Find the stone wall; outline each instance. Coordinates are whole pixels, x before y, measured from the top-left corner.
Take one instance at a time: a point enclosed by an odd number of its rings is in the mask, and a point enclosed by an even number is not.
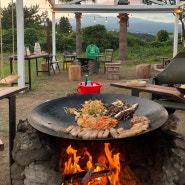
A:
[[[13,153],[12,153],[14,161],[15,161],[11,167],[11,171],[12,185],[49,185],[60,185],[62,181],[61,173],[58,170],[58,164],[59,158],[58,160],[59,153],[57,150],[55,139],[36,130],[26,121],[20,121],[18,125],[16,136],[14,143]]]

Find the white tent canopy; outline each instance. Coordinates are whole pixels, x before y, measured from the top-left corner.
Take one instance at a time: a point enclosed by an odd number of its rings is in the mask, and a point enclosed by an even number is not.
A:
[[[74,0],[73,2],[66,4],[55,4],[55,0],[48,0],[51,6],[52,16],[52,53],[55,57],[56,53],[56,48],[55,27],[55,13],[59,12],[62,13],[74,13],[78,12],[85,13],[176,13],[175,19],[174,34],[174,47],[173,56],[177,54],[178,32],[178,20],[179,16],[177,12],[180,8],[180,7],[177,2],[176,4],[178,5],[102,5],[87,5],[71,4],[81,2],[81,0]],[[24,60],[24,27],[23,6],[23,0],[16,0],[17,23],[17,44],[18,66],[18,75],[21,77],[18,82],[18,86],[24,86],[25,84]]]

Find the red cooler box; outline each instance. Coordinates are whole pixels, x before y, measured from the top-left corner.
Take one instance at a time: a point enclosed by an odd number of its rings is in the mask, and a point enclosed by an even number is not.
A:
[[[77,93],[80,94],[99,94],[100,92],[100,90],[102,86],[102,84],[98,82],[93,82],[92,80],[91,85],[85,86],[86,85],[82,85],[82,83],[79,84],[77,89]]]

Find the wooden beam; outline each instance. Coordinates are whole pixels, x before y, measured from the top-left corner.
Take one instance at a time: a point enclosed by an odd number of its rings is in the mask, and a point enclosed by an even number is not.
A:
[[[164,6],[158,5],[139,5],[141,6],[135,5],[120,5],[116,6],[112,5],[73,5],[59,4],[55,4],[52,8],[53,11],[56,12],[71,12],[90,13],[174,13],[176,9],[180,9],[178,5],[162,5]]]

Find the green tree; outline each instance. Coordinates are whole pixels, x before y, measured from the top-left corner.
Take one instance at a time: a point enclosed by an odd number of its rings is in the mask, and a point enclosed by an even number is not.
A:
[[[40,8],[39,10],[39,5],[32,5],[34,6],[30,6],[29,8],[25,6],[24,9],[24,24],[25,28],[35,28],[39,29],[38,28],[42,26],[40,25],[44,22],[42,21],[45,20],[47,16],[47,13],[45,12],[41,12],[43,13],[39,14]]]
[[[74,32],[70,33],[69,35],[65,36],[64,34],[58,33],[56,35],[56,47],[58,51],[62,52],[66,51],[73,52],[75,51],[75,36]]]
[[[72,26],[70,24],[69,19],[65,17],[61,17],[58,25],[57,26],[57,32],[60,32],[64,34],[69,34],[71,32],[72,28]]]
[[[12,38],[12,29],[6,29],[8,30],[3,29],[3,49],[4,51],[8,51],[12,52],[12,41],[13,43]],[[15,41],[15,43],[17,38],[16,37],[16,31],[14,31],[14,35]],[[17,46],[16,44],[15,47]]]
[[[90,44],[94,44],[98,46],[100,48],[102,48],[102,45],[106,44],[105,43],[105,38],[107,30],[106,29],[104,25],[97,24],[97,25],[86,27],[82,29],[83,36],[83,40],[85,47]]]
[[[75,15],[76,23],[76,52],[77,54],[81,54],[82,52],[82,41],[81,37],[82,39],[81,28],[81,19],[82,13],[78,12],[78,14],[76,11]],[[65,2],[69,2],[73,0],[60,0],[58,1]],[[95,0],[84,0],[86,1],[90,1],[95,3],[97,1]],[[81,2],[82,0],[76,3],[77,4],[81,4]]]
[[[12,5],[13,7],[13,15],[14,13],[13,19],[14,23],[17,23],[16,22],[16,10],[15,3],[13,3],[13,5],[10,3],[9,3],[7,8],[2,8],[2,21],[1,19],[2,23],[2,28],[5,29],[11,29],[12,27]],[[14,25],[14,29],[16,26],[16,24],[15,24]]]
[[[109,48],[117,49],[119,45],[119,39],[118,35],[116,35],[112,33],[107,31],[104,25],[97,24],[97,25],[86,27],[82,29],[83,37],[83,46],[84,46],[83,50],[85,50],[88,44],[94,44],[98,46],[101,50],[101,52],[104,52],[104,49]]]
[[[156,40],[160,42],[164,42],[168,40],[169,40],[169,35],[167,31],[165,30],[160,30],[158,33],[157,31]]]
[[[24,24],[25,28],[37,28],[37,30],[40,26],[41,28],[41,24],[47,15],[46,16],[46,12],[41,12],[43,13],[39,14],[39,5],[35,5],[30,7],[29,8],[25,6],[24,9]],[[12,26],[12,5],[13,7],[13,14],[14,28],[16,28],[16,4],[14,3],[9,3],[7,7],[8,8],[2,8],[2,25],[3,29],[10,29]]]
[[[25,36],[24,40],[25,42],[25,46],[29,46],[31,51],[33,51],[33,47],[36,41],[37,42],[38,41],[37,30],[33,28],[26,28],[24,32],[25,32],[24,36]]]

